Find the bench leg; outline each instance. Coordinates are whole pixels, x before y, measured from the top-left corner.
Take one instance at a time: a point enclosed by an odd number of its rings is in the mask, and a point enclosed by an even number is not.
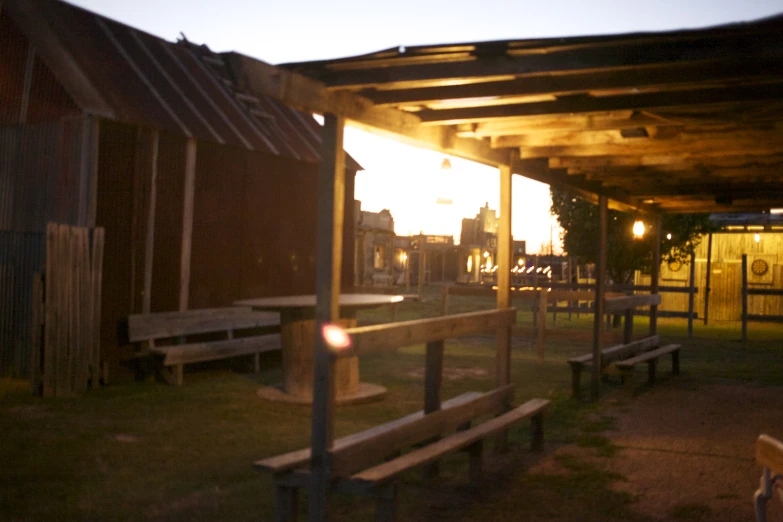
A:
[[[396,517],[398,490],[398,486],[395,482],[381,487],[378,493],[378,497],[376,509],[375,522],[396,522]]]
[[[260,373],[260,353],[256,353],[255,355],[254,353],[254,372],[256,373]]]
[[[531,436],[531,450],[537,452],[543,451],[544,447],[544,429],[543,422],[544,424],[543,412],[536,415],[531,418],[531,427],[532,431]]]
[[[653,359],[647,362],[648,366],[648,381],[651,385],[655,382],[656,374],[657,359]]]
[[[672,372],[675,376],[680,374],[679,355],[679,350],[677,350],[672,352]]]
[[[580,387],[581,367],[576,365],[571,365],[572,375],[572,398],[580,398]]]
[[[626,390],[627,394],[633,397],[634,391],[634,374],[635,372],[633,368],[631,368],[630,371],[624,372],[622,376],[624,385]]]
[[[178,386],[183,386],[183,364],[178,365],[168,366],[164,366],[161,371],[161,373],[164,379],[168,384]]]
[[[484,444],[483,440],[479,440],[468,448],[469,458],[470,458],[469,477],[469,482],[471,486],[478,487],[481,483],[483,473],[484,457]]]
[[[295,522],[297,518],[298,489],[296,487],[277,485],[276,490],[275,522]]]

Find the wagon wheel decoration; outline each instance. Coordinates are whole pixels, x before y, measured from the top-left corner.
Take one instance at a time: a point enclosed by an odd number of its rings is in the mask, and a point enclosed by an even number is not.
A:
[[[678,272],[682,267],[682,263],[678,260],[673,260],[668,263],[668,267],[671,272]]]
[[[751,271],[754,275],[758,276],[762,276],[767,273],[769,268],[768,264],[765,260],[761,259],[755,259],[751,265]]]

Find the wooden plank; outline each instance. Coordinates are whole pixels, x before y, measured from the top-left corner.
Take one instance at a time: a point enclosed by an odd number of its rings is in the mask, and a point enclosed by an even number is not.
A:
[[[661,296],[658,294],[638,294],[630,296],[618,297],[609,299],[605,299],[603,313],[609,313],[623,311],[632,308],[641,306],[658,305],[661,301]]]
[[[147,204],[146,229],[144,255],[144,272],[142,304],[142,313],[150,313],[151,309],[152,281],[154,254],[154,237],[156,217],[157,185],[159,145],[159,131],[156,129],[152,131],[150,158],[150,179],[149,192]]]
[[[58,224],[57,242],[59,267],[58,265],[55,276],[57,280],[58,290],[57,294],[58,300],[57,306],[58,312],[57,346],[56,351],[57,364],[55,397],[66,397],[69,391],[68,382],[68,348],[70,316],[70,266],[71,260],[70,239],[70,227]]]
[[[316,277],[316,332],[320,332],[325,325],[337,322],[339,318],[339,302],[342,261],[342,247],[345,189],[345,155],[343,146],[344,118],[326,112],[322,129],[321,148],[321,164],[319,172]],[[311,463],[312,483],[309,496],[309,515],[311,520],[326,520],[332,470],[331,451],[333,444],[333,417],[335,405],[335,389],[334,366],[329,347],[321,334],[317,333],[315,338],[313,398],[311,428]]]
[[[671,344],[653,350],[647,351],[633,357],[615,363],[618,368],[625,369],[633,368],[634,365],[648,361],[681,349],[681,346],[676,344]]]
[[[42,326],[44,323],[45,314],[44,297],[44,282],[42,273],[35,273],[33,277],[32,302],[31,335],[31,392],[35,395],[41,395],[43,382],[43,367]]]
[[[756,295],[757,296],[783,296],[783,289],[756,288],[747,287],[747,294],[750,296]]]
[[[59,251],[57,239],[58,235],[58,226],[54,223],[48,223],[46,233],[46,257],[45,280],[45,319],[44,342],[43,383],[43,397],[54,397],[56,388],[56,376],[57,360],[56,356],[58,331],[59,324],[58,319],[58,302],[56,280],[57,267],[59,266]]]
[[[497,284],[496,309],[501,310],[508,310],[511,302],[510,283],[512,256],[512,172],[510,166],[501,166],[499,170],[500,184],[500,199],[498,225],[497,277]],[[509,322],[500,326],[497,331],[496,338],[496,387],[504,386],[510,383],[511,349],[511,341],[510,328],[515,321],[516,313],[514,309],[514,318]]]
[[[97,388],[102,377],[104,377],[104,384],[106,377],[100,366],[101,360],[101,346],[100,342],[101,334],[101,313],[102,291],[102,273],[104,253],[105,235],[105,231],[103,227],[98,227],[93,230],[93,237],[91,263],[91,278],[90,283],[91,289],[92,333],[93,339],[91,345],[92,350],[91,359],[91,383],[93,388]]]
[[[243,337],[220,341],[164,346],[156,346],[150,349],[150,353],[158,353],[164,356],[163,365],[166,366],[207,361],[277,350],[281,349],[281,339],[280,334],[268,334],[260,336]]]
[[[344,476],[365,468],[402,449],[455,429],[470,420],[481,415],[495,413],[505,407],[505,403],[513,392],[514,385],[508,385],[483,394],[479,397],[454,407],[424,415],[422,418],[379,434],[374,437],[363,440],[332,451],[334,475]]]
[[[591,396],[593,400],[597,400],[600,394],[600,372],[602,365],[602,341],[601,332],[605,301],[607,266],[608,217],[608,197],[601,195],[599,199],[599,211],[598,260],[596,264],[596,287],[594,300],[595,304],[592,359],[593,367],[591,375]]]
[[[68,385],[69,392],[76,393],[76,378],[79,372],[79,365],[83,346],[81,342],[80,319],[80,298],[81,294],[80,285],[80,263],[82,259],[79,227],[73,226],[69,229],[69,245],[71,256],[69,269],[70,291],[68,298],[69,304],[69,343]]]
[[[392,460],[365,470],[352,476],[354,480],[370,482],[374,484],[381,484],[395,477],[403,472],[435,461],[444,455],[467,447],[479,440],[484,439],[507,428],[513,424],[522,420],[541,413],[549,406],[550,401],[543,399],[532,399],[524,404],[502,415],[489,420],[467,430],[458,432],[436,442]]]
[[[695,250],[691,254],[690,264],[689,279],[688,308],[688,337],[692,339],[693,333],[694,307],[695,291],[694,293],[695,281],[695,275],[696,263]]]
[[[508,327],[515,323],[517,309],[509,308],[504,310],[492,310],[410,321],[353,328],[347,330],[352,342],[351,347],[334,354],[337,358],[394,349],[404,346],[484,333],[493,332],[502,327]]]
[[[630,343],[617,345],[607,348],[602,351],[602,359],[604,366],[612,362],[635,354],[652,347],[657,347],[660,343],[660,336],[650,336]],[[571,358],[567,362],[577,364],[588,365],[592,364],[593,358],[593,353]]]
[[[742,259],[741,277],[742,284],[741,288],[742,296],[741,304],[742,308],[741,315],[741,337],[742,341],[746,341],[747,339],[748,291],[748,280],[747,271],[748,267],[747,258],[747,254],[742,253]]]
[[[443,370],[444,340],[428,342],[426,346],[425,369],[425,388],[424,407],[425,413],[431,413],[440,410],[441,406],[441,398],[440,400],[442,382]]]
[[[254,328],[259,327],[276,326],[280,324],[280,315],[276,312],[260,312],[254,311],[249,307],[238,307],[233,307],[191,310],[183,312],[166,312],[150,314],[136,314],[128,316],[128,325],[129,341],[135,342],[221,331]]]
[[[769,469],[774,473],[778,473],[783,472],[783,443],[779,440],[765,434],[761,434],[756,441],[756,463],[760,466]]]
[[[186,156],[184,178],[184,194],[181,251],[180,264],[179,311],[187,310],[189,306],[189,293],[193,224],[197,146],[195,138],[188,138],[186,144]]]
[[[425,414],[423,409],[411,414],[335,440],[333,447],[335,451],[361,441],[373,438],[381,434],[423,418]],[[303,466],[309,462],[311,453],[309,448],[299,450],[256,461],[253,467],[278,474]],[[471,391],[447,400],[441,404],[441,409],[446,410],[466,403],[483,395],[478,392]]]
[[[90,378],[90,366],[92,354],[93,328],[91,281],[91,275],[89,239],[89,229],[82,227],[80,231],[80,248],[82,255],[79,267],[81,320],[80,331],[82,350],[79,365],[79,372],[76,392],[81,393],[86,392]]]

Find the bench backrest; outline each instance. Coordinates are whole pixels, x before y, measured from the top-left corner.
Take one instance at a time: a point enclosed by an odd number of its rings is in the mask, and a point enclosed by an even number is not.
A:
[[[182,336],[241,329],[280,325],[279,313],[254,311],[248,307],[227,307],[225,308],[201,309],[178,312],[168,312],[145,314],[137,314],[128,316],[128,338],[130,342],[137,342]]]
[[[656,347],[660,345],[660,336],[651,336],[626,344],[617,345],[606,349],[602,351],[602,362],[605,366],[613,362],[629,358]]]
[[[469,401],[447,409],[443,409],[425,415],[421,418],[364,440],[332,450],[332,470],[335,475],[342,476],[348,475],[382,461],[388,457],[415,444],[420,443],[454,430],[480,416],[500,412],[511,399],[515,385],[507,385],[483,394]]]

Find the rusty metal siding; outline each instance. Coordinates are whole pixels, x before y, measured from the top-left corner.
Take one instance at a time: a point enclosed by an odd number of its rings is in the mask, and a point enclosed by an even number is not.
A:
[[[43,233],[16,232],[3,230],[0,234],[0,376],[14,375],[19,376],[29,376],[31,356],[31,323],[33,274],[41,272],[45,261],[45,238]]]

